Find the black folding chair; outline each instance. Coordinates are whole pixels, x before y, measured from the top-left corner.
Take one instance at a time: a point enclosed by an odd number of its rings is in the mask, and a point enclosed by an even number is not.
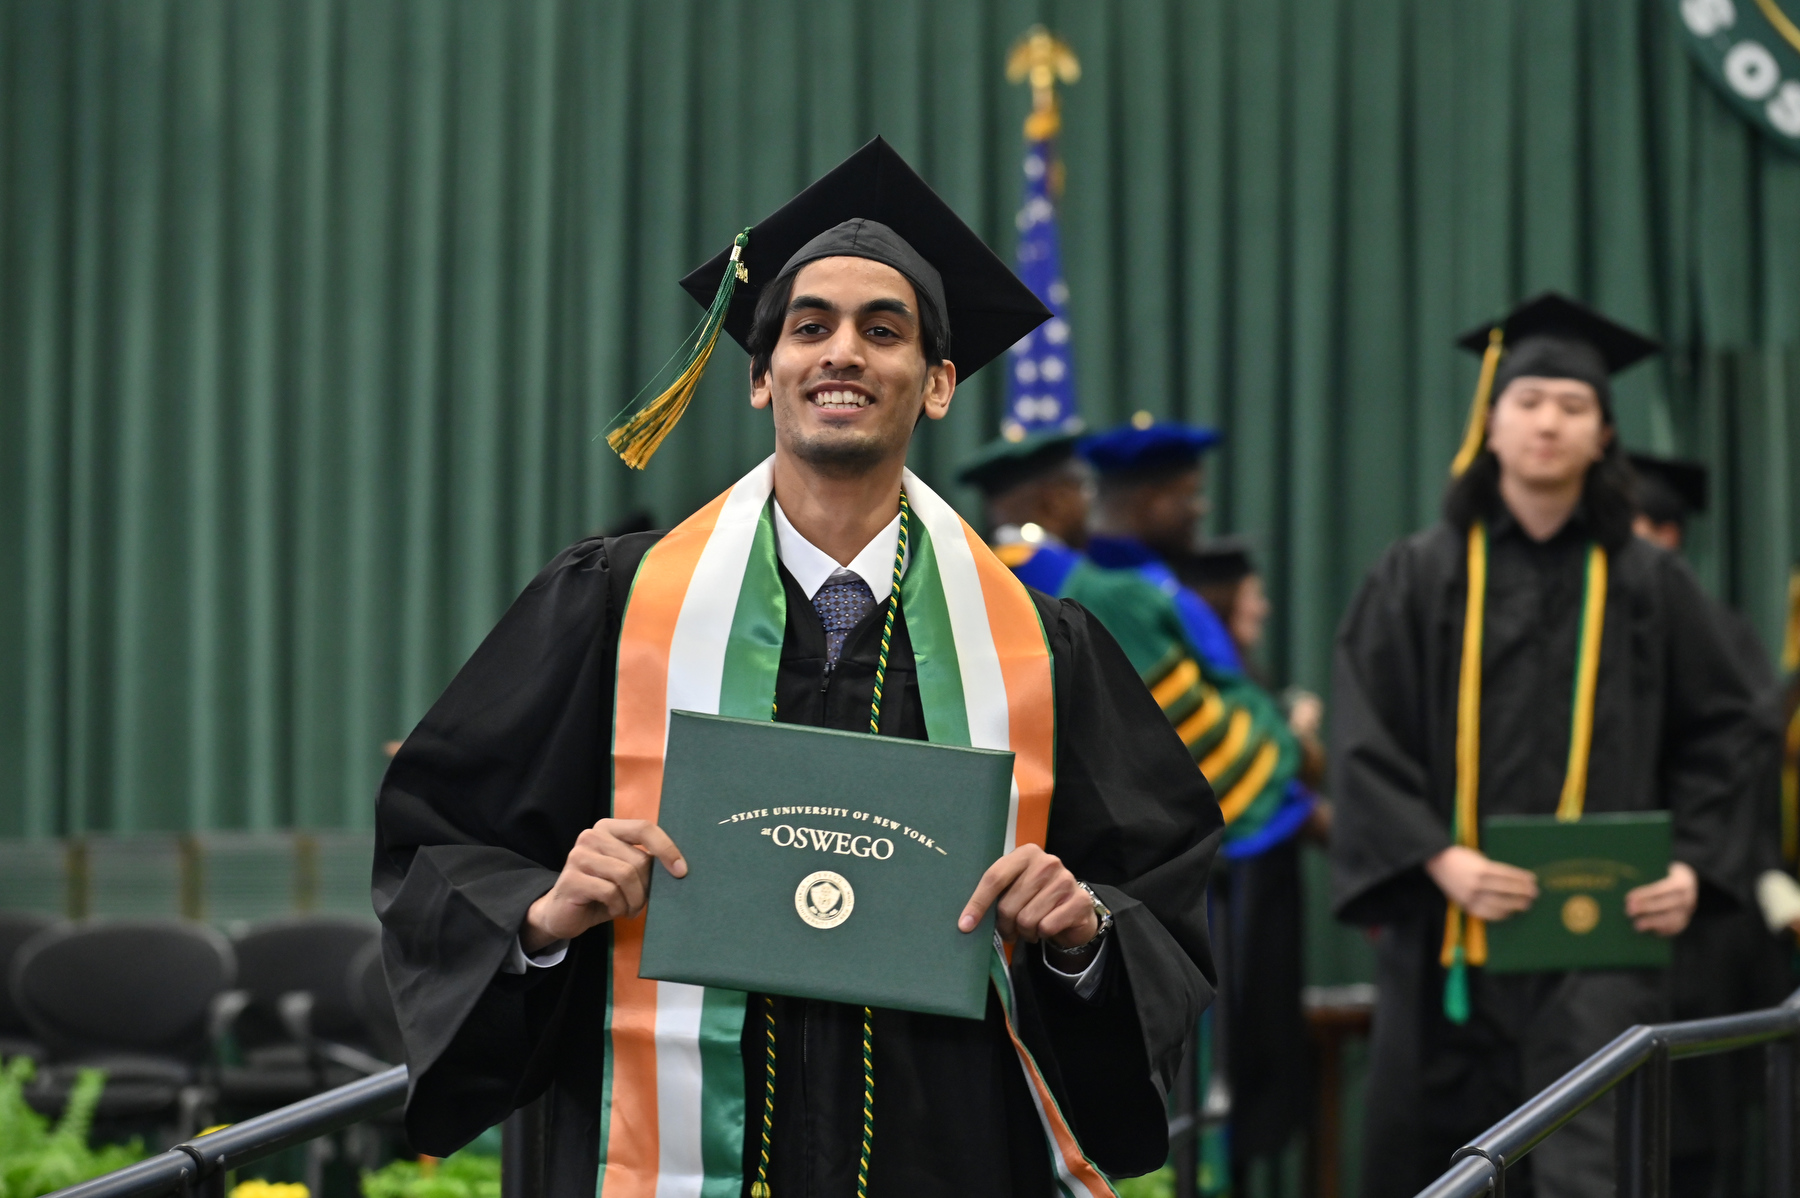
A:
[[[237,988],[216,1000],[212,1024],[221,1110],[233,1119],[293,1102],[312,1094],[381,1070],[386,1064],[370,1052],[371,1042],[349,988],[349,965],[378,935],[372,923],[339,917],[310,916],[271,920],[254,925],[233,941],[238,963]]]
[[[10,986],[0,984],[0,1060],[22,1055],[41,1060],[44,1055],[44,1047],[35,1037],[22,1012],[12,998]],[[15,911],[0,911],[0,983],[10,976],[10,968],[20,949],[33,937],[56,924],[55,918],[35,912]]]
[[[351,962],[347,983],[353,1004],[365,1028],[374,1054],[387,1064],[402,1064],[405,1059],[403,1038],[385,976],[380,942],[378,937],[364,947]]]
[[[11,969],[11,996],[47,1053],[47,1061],[27,1095],[33,1106],[48,1113],[61,1112],[81,1066],[106,1069],[107,1081],[96,1115],[97,1122],[113,1130],[166,1131],[178,1136],[193,1135],[208,1104],[202,1069],[208,1046],[208,1016],[214,997],[231,985],[236,967],[231,947],[222,935],[205,925],[172,919],[119,919],[55,927],[37,934],[20,949]]]

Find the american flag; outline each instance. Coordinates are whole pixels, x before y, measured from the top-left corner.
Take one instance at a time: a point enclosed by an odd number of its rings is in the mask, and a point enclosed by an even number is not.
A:
[[[1074,398],[1069,324],[1066,317],[1068,289],[1062,275],[1054,196],[1060,191],[1060,167],[1052,140],[1030,141],[1023,162],[1023,203],[1016,220],[1020,235],[1017,253],[1018,275],[1053,313],[1052,318],[1016,343],[1011,350],[1007,409],[1002,434],[1013,441],[1038,432],[1080,432],[1083,427]]]

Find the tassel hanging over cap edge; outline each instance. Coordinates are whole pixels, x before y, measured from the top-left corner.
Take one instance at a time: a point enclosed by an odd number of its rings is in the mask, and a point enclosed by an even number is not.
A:
[[[1453,477],[1461,477],[1473,463],[1485,443],[1486,428],[1491,402],[1491,392],[1504,344],[1504,331],[1499,325],[1490,330],[1488,347],[1484,353],[1481,369],[1464,439],[1452,463],[1450,472]]]
[[[607,436],[607,443],[628,467],[643,470],[685,413],[719,339],[738,282],[748,283],[748,271],[741,259],[751,231],[747,226],[735,239],[733,249],[715,296],[700,326],[690,355],[673,383]]]

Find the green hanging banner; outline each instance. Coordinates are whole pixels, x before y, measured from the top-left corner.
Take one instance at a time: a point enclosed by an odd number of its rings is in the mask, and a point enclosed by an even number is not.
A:
[[[1800,154],[1800,0],[1671,0],[1685,35],[1686,44],[1699,66],[1734,107],[1786,149]]]

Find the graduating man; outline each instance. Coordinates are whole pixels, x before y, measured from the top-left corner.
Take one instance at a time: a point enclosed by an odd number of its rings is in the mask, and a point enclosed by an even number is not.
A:
[[[1105,1195],[1106,1177],[1151,1171],[1166,1159],[1165,1095],[1212,989],[1202,890],[1222,824],[1209,792],[1116,644],[1078,606],[1029,592],[903,463],[917,421],[946,415],[956,384],[1044,318],[1041,304],[879,138],[754,228],[684,284],[710,309],[702,350],[721,326],[750,351],[751,403],[773,415],[777,453],[671,533],[582,541],[556,558],[524,592],[395,757],[380,794],[374,893],[413,1080],[405,1122],[415,1147],[443,1154],[540,1094],[546,1103],[548,1192],[558,1195]],[[646,981],[636,971],[651,860],[685,875],[680,849],[656,825],[667,712],[673,707],[1013,750],[1016,756],[1008,852],[988,869],[958,922],[968,932],[991,904],[1011,951],[980,1021]],[[705,359],[700,352],[675,387],[624,426],[613,443],[640,464],[671,422]],[[905,805],[907,779],[845,777],[845,794]]]
[[[1335,666],[1332,754],[1334,904],[1340,919],[1381,928],[1363,1192],[1367,1198],[1413,1194],[1448,1166],[1452,1152],[1633,1023],[1668,1017],[1664,970],[1623,970],[1487,975],[1484,924],[1522,912],[1538,897],[1534,874],[1487,858],[1480,850],[1480,819],[1490,815],[1670,810],[1674,859],[1666,877],[1628,891],[1624,907],[1638,931],[1673,937],[1686,927],[1698,904],[1747,901],[1752,827],[1743,793],[1757,735],[1751,689],[1719,632],[1709,600],[1680,560],[1633,536],[1630,484],[1613,424],[1609,376],[1656,351],[1654,343],[1561,296],[1544,295],[1460,342],[1485,356],[1481,384],[1440,523],[1393,546],[1370,572],[1340,629]],[[1613,1114],[1604,1099],[1534,1150],[1526,1163],[1540,1197],[1610,1192]]]

